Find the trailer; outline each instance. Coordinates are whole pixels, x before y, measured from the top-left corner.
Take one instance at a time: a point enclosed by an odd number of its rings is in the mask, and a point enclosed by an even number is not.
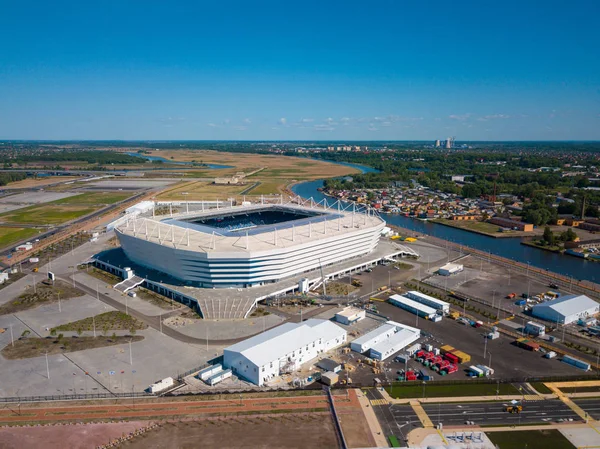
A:
[[[439,372],[441,376],[445,376],[449,374],[452,374],[458,371],[458,366],[454,364],[450,364]]]
[[[449,352],[444,355],[444,357],[445,359],[454,364],[459,364],[459,358],[454,354]]]
[[[539,351],[540,347],[540,345],[536,343],[525,338],[520,338],[516,340],[517,347],[518,346],[524,349],[532,351]]]
[[[433,370],[438,372],[446,368],[452,364],[447,360],[441,360],[441,361],[432,366],[432,368]]]
[[[553,351],[550,351],[543,356],[548,359],[552,359],[552,358],[556,357],[557,353]]]
[[[483,371],[484,375],[487,377],[488,377],[494,374],[494,370],[491,368],[487,366],[483,365],[476,365],[476,367]]]
[[[585,371],[589,371],[591,368],[591,364],[575,358],[568,355],[564,355],[562,359],[562,362],[566,363],[575,367],[581,369]]]
[[[216,364],[205,368],[199,372],[198,373],[196,377],[202,381],[206,381],[211,377],[218,373],[218,372],[222,371],[222,365],[220,364]]]
[[[467,363],[471,360],[471,356],[470,355],[458,350],[456,350],[452,353],[458,358],[458,362],[462,364],[463,363]]]
[[[479,368],[475,366],[470,366],[468,369],[470,377],[483,377],[484,375],[484,371]]]
[[[417,343],[413,345],[406,349],[406,352],[411,356],[421,349],[422,345],[419,343]]]
[[[442,354],[450,353],[454,351],[455,349],[455,348],[449,345],[442,345],[440,349]]]
[[[208,379],[207,382],[209,385],[213,386],[222,381],[228,378],[232,377],[232,370],[230,369],[226,369],[228,370],[221,371]]]

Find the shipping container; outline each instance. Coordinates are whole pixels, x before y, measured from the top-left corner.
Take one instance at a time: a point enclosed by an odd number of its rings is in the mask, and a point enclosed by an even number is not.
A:
[[[458,350],[456,350],[452,353],[458,358],[459,363],[466,363],[470,361],[471,360],[471,356],[470,355]]]
[[[452,353],[449,352],[444,355],[445,359],[451,362],[451,363],[458,364],[459,362],[459,358],[455,355]]]
[[[443,345],[445,346],[441,346],[440,351],[441,349],[442,354],[445,354],[449,352],[453,352],[455,349],[455,348],[449,345]]]
[[[524,349],[532,351],[537,351],[540,349],[540,345],[534,342],[524,338],[520,338],[516,340],[517,347],[518,346]]]
[[[484,376],[484,372],[482,370],[475,366],[470,366],[468,369],[468,370],[471,375],[471,377],[482,377]]]
[[[417,343],[413,345],[406,349],[406,352],[411,356],[421,349],[421,344],[419,343]]]
[[[551,352],[546,353],[544,357],[550,359],[556,357],[557,353],[553,351],[549,351]]]
[[[222,365],[220,364],[216,364],[203,369],[203,370],[199,371],[196,377],[201,380],[205,381],[216,374],[222,370]]]
[[[590,371],[591,367],[590,363],[585,362],[575,358],[568,355],[564,355],[562,359],[562,363],[563,362],[576,367],[585,371]]]

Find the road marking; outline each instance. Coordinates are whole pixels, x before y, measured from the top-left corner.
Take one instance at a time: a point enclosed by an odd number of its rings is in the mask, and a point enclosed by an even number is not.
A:
[[[388,405],[390,403],[385,399],[371,399],[370,402],[372,406],[384,405]]]
[[[412,400],[414,401],[410,401],[410,404],[416,414],[424,427],[427,428],[432,428],[434,427],[433,423],[419,402]]]

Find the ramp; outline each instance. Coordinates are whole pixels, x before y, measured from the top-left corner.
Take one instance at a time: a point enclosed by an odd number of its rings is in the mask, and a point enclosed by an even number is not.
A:
[[[146,280],[135,275],[129,279],[127,279],[115,285],[113,288],[124,293],[142,284],[142,283]]]

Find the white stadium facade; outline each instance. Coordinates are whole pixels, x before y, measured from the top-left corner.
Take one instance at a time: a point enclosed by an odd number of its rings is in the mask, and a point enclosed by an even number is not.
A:
[[[114,228],[126,256],[133,262],[167,274],[192,286],[204,288],[244,288],[267,284],[368,254],[377,247],[385,222],[376,212],[368,209],[359,210],[353,205],[343,207],[339,201],[332,206],[318,207],[311,200],[276,204],[254,204],[246,203],[202,211],[169,213],[165,215],[155,215],[153,211],[145,216],[141,214],[122,219]]]

